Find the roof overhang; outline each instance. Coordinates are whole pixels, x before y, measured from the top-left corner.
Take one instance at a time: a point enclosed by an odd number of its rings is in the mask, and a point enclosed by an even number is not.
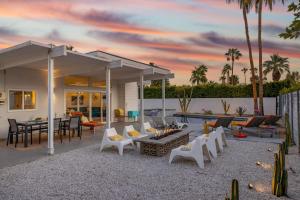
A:
[[[67,50],[66,45],[59,46],[55,46],[51,44],[44,44],[32,41],[29,41],[15,46],[0,50],[0,70],[8,69],[14,67],[22,67],[47,71],[48,67],[48,59],[49,57],[54,59],[55,78],[73,75],[78,75],[94,77],[99,80],[105,80],[105,71],[107,67],[111,68],[111,80],[118,80],[126,82],[131,81],[138,81],[141,73],[143,73],[146,80],[152,80],[161,79],[165,77],[173,78],[174,77],[169,70],[153,66],[129,59],[103,52],[96,51],[96,52],[85,54],[75,51]]]

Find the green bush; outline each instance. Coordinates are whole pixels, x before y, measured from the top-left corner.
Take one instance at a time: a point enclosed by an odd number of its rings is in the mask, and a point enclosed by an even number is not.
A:
[[[205,84],[197,86],[194,86],[192,98],[225,98],[252,97],[252,84],[246,85],[237,85],[235,86],[223,84],[214,83],[212,84]],[[291,87],[291,83],[288,81],[280,81],[276,82],[272,82],[264,84],[264,97],[275,97],[279,95],[279,93],[282,89]],[[192,86],[177,86],[171,85],[173,86],[166,87],[166,98],[177,98],[178,91],[185,89],[188,94]],[[144,94],[144,98],[148,99],[152,99],[161,98],[162,94],[160,87],[153,87],[147,86],[149,87],[145,87]],[[258,90],[258,84],[257,86],[257,92]]]
[[[300,83],[296,83],[298,84],[295,84],[290,87],[284,87],[284,88],[280,90],[280,94],[285,94],[293,92],[300,90]]]

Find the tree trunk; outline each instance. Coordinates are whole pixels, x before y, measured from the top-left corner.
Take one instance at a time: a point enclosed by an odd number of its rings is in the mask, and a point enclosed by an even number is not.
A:
[[[254,109],[254,113],[255,115],[255,111],[258,110],[257,93],[256,83],[255,74],[255,70],[253,58],[251,42],[250,41],[249,29],[247,16],[247,12],[245,6],[243,9],[243,15],[245,27],[246,38],[249,52],[249,58],[251,70],[251,74],[252,78],[251,80],[252,84],[253,98]]]
[[[229,70],[227,73],[227,84],[231,83],[230,82],[229,77]]]
[[[233,79],[233,74],[234,66],[234,59],[232,55],[232,65],[231,69],[232,67],[231,79]],[[233,80],[232,80],[231,84],[233,85]]]
[[[262,12],[263,0],[260,0],[259,4],[258,19],[258,37],[259,55],[259,102],[260,114],[263,115],[264,115],[263,97],[263,74],[262,52]]]

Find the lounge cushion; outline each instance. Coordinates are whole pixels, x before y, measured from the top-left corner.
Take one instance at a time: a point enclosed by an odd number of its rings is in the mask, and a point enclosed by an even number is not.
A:
[[[140,132],[139,132],[135,130],[131,131],[129,131],[128,134],[129,136],[134,137],[139,137],[140,136]]]
[[[122,141],[124,139],[122,135],[116,134],[117,135],[110,136],[109,139],[113,141]]]

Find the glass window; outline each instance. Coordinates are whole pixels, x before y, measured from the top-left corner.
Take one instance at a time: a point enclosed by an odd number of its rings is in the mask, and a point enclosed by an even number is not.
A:
[[[9,93],[9,110],[27,110],[36,109],[36,93],[35,91],[31,91],[25,90],[27,91],[17,90],[10,90]]]
[[[12,110],[21,110],[23,107],[23,101],[22,96],[23,92],[21,91],[9,91],[9,109]]]
[[[24,109],[35,109],[36,107],[36,95],[35,91],[24,91]]]

